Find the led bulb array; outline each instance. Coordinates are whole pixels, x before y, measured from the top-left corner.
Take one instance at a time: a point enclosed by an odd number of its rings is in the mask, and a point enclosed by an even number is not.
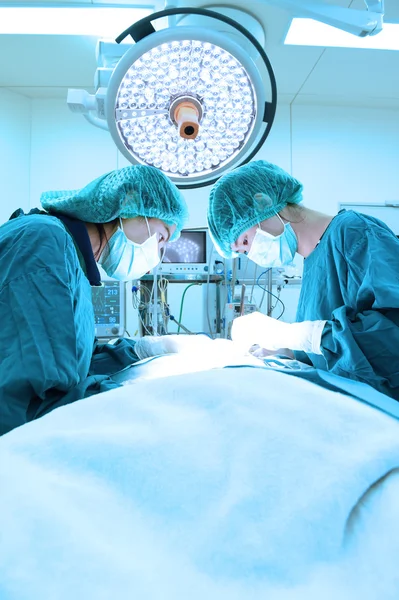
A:
[[[222,48],[212,43],[195,40],[181,40],[159,45],[144,54],[133,63],[121,81],[116,98],[115,114],[118,131],[124,145],[138,162],[155,166],[170,175],[177,174],[184,177],[193,177],[207,173],[226,164],[234,158],[246,142],[253,129],[257,109],[254,90],[247,72],[236,58]],[[203,112],[198,135],[195,140],[181,138],[169,112],[170,103],[180,97],[194,97],[200,102]]]

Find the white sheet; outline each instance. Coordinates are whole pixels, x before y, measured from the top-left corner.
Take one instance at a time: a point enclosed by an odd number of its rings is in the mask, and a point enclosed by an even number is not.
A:
[[[99,600],[234,600],[371,599],[394,600],[399,594],[397,559],[399,548],[399,422],[354,400],[290,376],[260,369],[239,368],[202,372],[137,383],[57,410],[44,418],[9,433],[0,440],[0,534],[0,600],[94,599]]]
[[[259,368],[264,364],[261,360],[249,354],[244,354],[236,349],[232,342],[222,339],[216,339],[202,352],[197,350],[169,354],[145,359],[134,364],[130,367],[113,376],[114,380],[124,385],[129,385],[139,381],[150,380],[191,373],[196,373],[212,369],[219,368],[239,366],[251,366]]]

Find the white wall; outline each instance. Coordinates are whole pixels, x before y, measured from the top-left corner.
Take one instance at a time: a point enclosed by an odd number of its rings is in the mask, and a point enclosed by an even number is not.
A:
[[[333,214],[337,210],[339,202],[357,202],[362,203],[383,202],[389,199],[399,198],[399,111],[390,109],[374,109],[338,106],[294,106],[292,112],[292,174],[304,183],[304,200],[309,207]]]
[[[12,212],[19,207],[26,211],[29,207],[29,183],[31,136],[31,104],[30,99],[4,89],[0,89],[0,224],[9,219]]]
[[[32,138],[30,172],[31,170],[30,191],[30,200],[31,206],[40,206],[40,194],[45,191],[52,190],[64,190],[79,189],[100,175],[117,168],[117,150],[108,132],[90,125],[81,115],[73,114],[67,106],[66,100],[52,99],[33,99],[32,104],[32,123],[31,134]]]
[[[282,105],[278,107],[276,119],[269,137],[257,157],[271,161],[286,169],[303,182],[305,203],[310,207],[332,214],[336,213],[340,202],[383,202],[387,199],[399,199],[399,110],[320,105]],[[70,112],[64,100],[28,100],[18,95],[0,92],[1,158],[1,215],[5,220],[16,207],[38,206],[41,191],[53,189],[70,189],[82,187],[94,178],[108,171],[128,164],[117,150],[109,134],[87,123],[82,116]],[[208,188],[184,191],[190,210],[189,226],[205,226]],[[188,291],[184,312],[185,320],[193,328],[202,294],[200,288]],[[287,306],[286,317],[288,321],[294,318],[298,289],[289,288],[284,290],[281,297]],[[180,298],[185,286],[179,284],[179,292],[174,291],[171,297],[173,315],[178,316]],[[137,321],[128,298],[128,328],[131,334],[137,330]]]

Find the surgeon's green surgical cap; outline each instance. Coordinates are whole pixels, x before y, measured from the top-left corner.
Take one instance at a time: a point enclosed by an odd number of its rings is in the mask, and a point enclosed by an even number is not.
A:
[[[240,235],[256,224],[273,216],[286,207],[288,203],[299,203],[302,199],[302,184],[279,167],[268,162],[259,160],[242,166],[222,177],[215,183],[211,190],[208,209],[208,223],[211,237],[219,254],[227,259],[239,255],[231,250],[231,244],[235,242]]]
[[[98,223],[104,223],[109,222],[118,217],[127,219],[139,216],[150,218],[157,218],[169,225],[176,225],[176,230],[171,240],[178,238],[181,230],[188,218],[187,205],[180,191],[161,171],[153,167],[142,165],[124,167],[106,174],[93,181],[80,190],[66,191],[52,191],[43,193],[40,200],[44,209],[53,214],[60,213],[73,217],[85,222]]]

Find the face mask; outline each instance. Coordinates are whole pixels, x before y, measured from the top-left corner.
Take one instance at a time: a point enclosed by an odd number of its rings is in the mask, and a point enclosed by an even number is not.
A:
[[[146,220],[148,231],[150,236],[143,244],[138,244],[129,240],[123,231],[123,226],[120,218],[120,226],[110,239],[107,244],[98,261],[100,265],[105,271],[108,276],[121,281],[128,281],[139,278],[158,265],[160,261],[159,255],[157,235],[151,235],[147,219]]]
[[[297,239],[290,223],[284,224],[278,213],[277,215],[284,227],[284,231],[279,236],[274,236],[260,229],[260,225],[257,230],[249,252],[248,253],[248,258],[260,266],[268,268],[284,266],[292,262],[297,250]]]

